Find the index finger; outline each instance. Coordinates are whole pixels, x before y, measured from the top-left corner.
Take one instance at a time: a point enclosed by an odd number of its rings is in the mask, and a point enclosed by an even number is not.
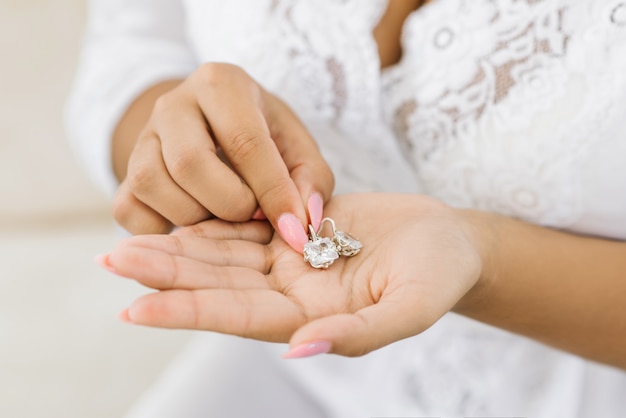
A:
[[[307,215],[298,189],[271,135],[263,113],[262,90],[241,70],[237,68],[230,73],[225,72],[215,79],[209,88],[199,97],[199,104],[205,115],[214,135],[232,166],[251,188],[260,206],[268,219],[293,248],[301,252],[308,238],[304,228],[307,223]]]

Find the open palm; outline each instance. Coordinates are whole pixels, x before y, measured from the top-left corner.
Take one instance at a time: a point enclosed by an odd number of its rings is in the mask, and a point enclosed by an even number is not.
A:
[[[133,323],[159,327],[209,330],[267,341],[290,342],[293,347],[313,341],[329,341],[333,352],[351,356],[363,354],[390,343],[422,332],[453,307],[478,280],[481,270],[481,261],[471,229],[455,211],[429,198],[412,195],[382,194],[354,194],[335,197],[326,207],[325,215],[334,218],[338,228],[359,238],[365,247],[354,257],[342,257],[326,270],[313,269],[274,232],[267,223],[258,221],[236,224],[212,220],[179,231],[172,235],[152,235],[133,237],[122,242],[110,255],[107,262],[118,273],[160,291],[142,297],[135,301],[125,315]]]

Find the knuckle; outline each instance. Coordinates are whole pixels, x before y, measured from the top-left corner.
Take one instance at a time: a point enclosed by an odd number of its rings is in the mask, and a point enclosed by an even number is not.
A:
[[[194,77],[198,77],[201,82],[205,85],[214,85],[223,83],[237,77],[241,77],[248,78],[247,73],[240,67],[234,64],[214,62],[209,62],[201,65],[194,74]]]
[[[258,201],[262,207],[270,204],[275,201],[280,201],[281,198],[284,199],[284,196],[289,196],[292,185],[289,179],[282,179],[264,188],[258,193],[257,197]]]
[[[235,161],[245,161],[254,157],[258,150],[259,146],[259,138],[247,129],[238,129],[233,131],[227,136],[229,139],[229,144],[228,151],[231,158]]]
[[[262,96],[262,89],[250,75],[242,68],[234,64],[209,62],[202,64],[197,71],[193,73],[189,80],[191,84],[196,86],[196,90],[209,91],[221,89],[225,87],[239,95],[246,96],[254,100],[259,101]]]
[[[207,219],[209,216],[208,212],[202,208],[197,208],[188,208],[182,211],[176,211],[170,220],[174,225],[184,227],[191,226],[196,224],[202,221]]]
[[[129,169],[127,176],[128,187],[135,193],[144,193],[153,189],[156,183],[157,177],[155,170],[150,164],[143,162],[132,165]]]
[[[330,167],[324,160],[321,159],[313,162],[311,165],[304,166],[303,171],[304,177],[316,184],[319,189],[318,191],[323,192],[326,196],[330,196],[335,186],[335,176]]]
[[[114,197],[112,204],[112,213],[115,220],[119,225],[132,234],[157,233],[166,233],[170,231],[171,227],[167,220],[156,213],[145,213],[142,209],[141,204],[131,197],[125,194],[119,194]]]
[[[175,90],[167,92],[158,97],[155,101],[153,107],[153,115],[169,114],[173,110],[179,107],[179,102],[177,94],[175,94]]]
[[[143,234],[166,234],[170,232],[173,226],[164,218],[159,216],[152,216],[150,217],[133,217],[133,221],[125,228],[131,233],[136,235]]]
[[[249,199],[244,197],[237,199],[224,199],[220,201],[219,206],[214,209],[213,212],[218,218],[231,222],[243,222],[249,220],[253,211],[256,206],[256,202],[253,198]]]
[[[192,174],[194,167],[199,166],[201,157],[200,153],[192,149],[186,149],[180,151],[174,156],[170,160],[167,164],[167,167],[169,172],[173,178],[179,180],[188,178]]]
[[[125,196],[118,193],[114,198],[112,202],[112,213],[114,218],[119,225],[126,228],[129,223],[130,218],[133,211],[133,206],[131,200]]]

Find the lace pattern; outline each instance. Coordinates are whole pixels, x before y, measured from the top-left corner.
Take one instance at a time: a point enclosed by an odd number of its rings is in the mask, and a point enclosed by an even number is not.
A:
[[[453,205],[495,211],[545,225],[568,228],[580,215],[580,181],[577,177],[581,159],[597,139],[606,121],[616,116],[615,95],[608,90],[624,91],[623,71],[609,73],[603,68],[590,68],[590,50],[600,55],[595,61],[607,65],[606,45],[624,44],[626,33],[623,29],[624,2],[514,1],[473,1],[452,0],[435,3],[412,16],[406,25],[404,38],[405,54],[402,63],[385,74],[386,117],[392,126],[405,153],[415,168],[417,177],[431,194]],[[617,66],[626,68],[623,54]]]
[[[603,131],[624,102],[626,70],[626,11],[625,1],[523,0],[435,0],[412,14],[404,25],[402,62],[381,72],[372,31],[386,6],[386,1],[329,0],[312,3],[292,0],[259,0],[244,10],[239,2],[187,0],[195,14],[188,17],[191,39],[198,56],[240,64],[269,89],[278,92],[310,126],[324,125],[338,132],[347,146],[337,144],[337,135],[317,138],[337,169],[339,179],[353,179],[352,186],[367,182],[369,188],[393,189],[398,179],[392,156],[379,158],[382,154],[395,154],[398,146],[413,169],[413,184],[449,204],[498,212],[545,225],[577,229],[575,223],[584,210],[579,169],[589,150],[603,140]],[[348,162],[336,157],[337,152],[354,149],[357,144],[363,155]],[[386,168],[364,180],[362,172],[371,172],[376,159]],[[239,28],[226,24],[234,19],[240,22]],[[608,65],[623,71],[605,71]],[[324,21],[324,31],[317,30]]]

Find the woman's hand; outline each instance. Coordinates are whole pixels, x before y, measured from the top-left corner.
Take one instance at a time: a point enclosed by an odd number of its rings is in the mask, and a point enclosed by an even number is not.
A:
[[[310,222],[317,224],[321,220],[323,202],[331,195],[334,185],[333,176],[312,138],[298,119],[284,103],[263,89],[242,70],[234,65],[213,63],[203,65],[186,80],[157,100],[148,123],[140,135],[128,160],[127,172],[115,199],[114,216],[121,225],[132,233],[161,233],[170,231],[173,226],[188,226],[213,217],[238,222],[266,217],[292,247],[301,252],[306,238],[305,226]]]
[[[109,269],[160,291],[138,298],[122,317],[135,324],[170,328],[185,328],[214,331],[267,341],[290,342],[292,349],[286,357],[300,357],[328,351],[349,356],[358,356],[425,330],[451,309],[478,281],[483,266],[472,228],[455,211],[432,199],[415,195],[364,194],[335,197],[326,207],[325,214],[334,219],[338,228],[359,238],[365,247],[352,258],[342,257],[326,270],[315,269],[303,261],[303,257],[291,250],[266,222],[255,221],[234,224],[212,219],[169,236],[157,235],[134,237],[124,241],[102,261]]]

